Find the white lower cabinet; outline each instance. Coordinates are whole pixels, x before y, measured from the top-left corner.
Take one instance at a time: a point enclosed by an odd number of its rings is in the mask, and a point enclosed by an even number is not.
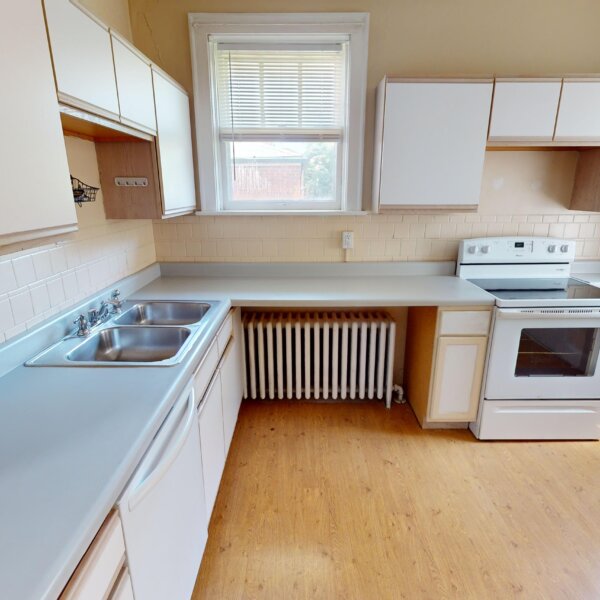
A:
[[[192,385],[188,389],[175,404],[118,503],[127,551],[127,558],[135,600],[188,600],[192,593],[208,535],[199,438],[196,422],[196,403]]]
[[[226,454],[228,452],[233,436],[242,399],[242,362],[241,345],[237,336],[234,334],[228,345],[222,360],[221,369],[221,380],[223,415],[223,423],[225,447]]]
[[[476,418],[481,386],[487,341],[486,337],[465,337],[439,337],[434,365],[429,421],[472,421]]]
[[[204,482],[206,513],[207,521],[209,521],[215,502],[224,468],[226,455],[224,433],[221,376],[217,370],[198,408],[198,421],[202,454],[202,471]]]

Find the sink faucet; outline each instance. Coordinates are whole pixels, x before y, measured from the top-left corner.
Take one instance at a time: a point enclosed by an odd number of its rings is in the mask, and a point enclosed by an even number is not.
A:
[[[98,311],[98,322],[102,322],[107,319],[110,313],[109,308],[109,302],[105,301],[102,301],[100,307]]]
[[[116,314],[120,313],[122,306],[122,302],[120,298],[120,292],[118,289],[114,289],[111,294],[111,298],[105,303],[112,306],[112,312]]]
[[[89,335],[90,331],[88,321],[84,314],[80,314],[77,319],[75,319],[73,323],[77,325],[78,327],[76,334],[79,337],[84,337]]]

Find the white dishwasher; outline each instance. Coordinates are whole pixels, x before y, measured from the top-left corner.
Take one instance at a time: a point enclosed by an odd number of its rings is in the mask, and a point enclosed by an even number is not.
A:
[[[188,600],[192,593],[208,536],[200,443],[197,422],[194,390],[191,384],[174,405],[118,503],[124,534],[127,557],[135,600]]]

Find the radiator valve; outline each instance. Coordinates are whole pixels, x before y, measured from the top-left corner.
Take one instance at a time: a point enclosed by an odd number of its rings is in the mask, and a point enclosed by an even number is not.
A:
[[[393,385],[393,391],[394,395],[393,398],[394,402],[398,404],[402,404],[406,403],[406,399],[404,397],[404,391],[402,386],[395,384],[397,385]]]

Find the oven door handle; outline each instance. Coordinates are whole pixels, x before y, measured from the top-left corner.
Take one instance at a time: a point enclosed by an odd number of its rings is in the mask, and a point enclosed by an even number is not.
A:
[[[505,320],[535,320],[539,319],[550,320],[570,320],[597,319],[600,327],[600,308],[593,308],[538,308],[534,309],[497,309],[497,318]]]

